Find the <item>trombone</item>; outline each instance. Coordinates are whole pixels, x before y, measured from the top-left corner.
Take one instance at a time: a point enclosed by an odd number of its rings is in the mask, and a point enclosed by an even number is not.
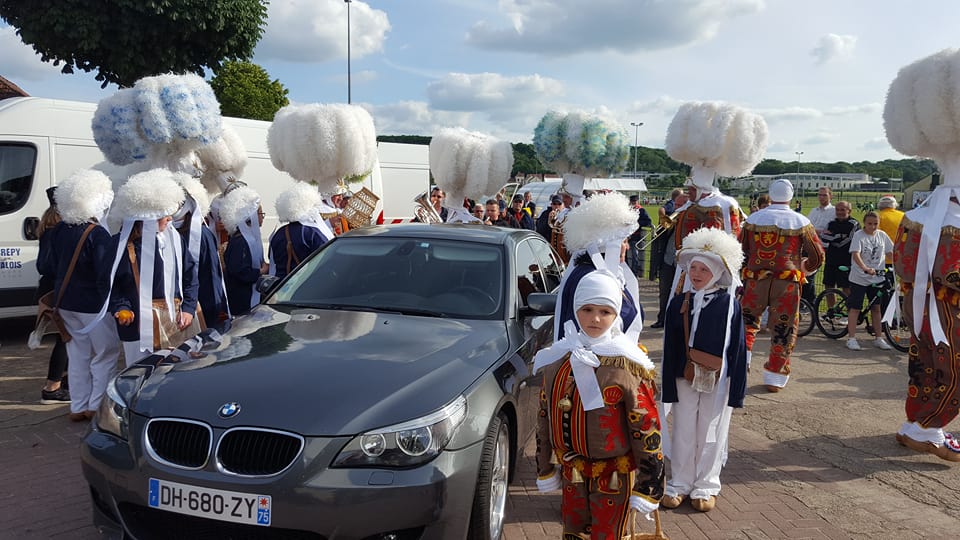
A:
[[[646,251],[658,238],[672,230],[675,224],[677,216],[681,213],[681,209],[667,216],[661,221],[648,239],[637,242],[635,247],[640,251]]]

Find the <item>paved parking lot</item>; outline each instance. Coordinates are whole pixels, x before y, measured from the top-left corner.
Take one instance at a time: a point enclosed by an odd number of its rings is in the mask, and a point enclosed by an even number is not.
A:
[[[902,448],[893,441],[893,433],[902,417],[902,392],[906,375],[906,358],[874,349],[852,354],[839,343],[814,334],[802,340],[795,356],[793,378],[785,391],[775,395],[763,391],[757,368],[750,375],[746,407],[734,414],[728,463],[722,474],[724,486],[716,509],[704,515],[687,506],[662,512],[663,530],[672,539],[752,539],[807,538],[910,539],[955,537],[960,514],[960,468]],[[0,539],[50,538],[83,539],[102,538],[91,524],[91,510],[76,451],[86,426],[67,421],[67,407],[39,405],[39,390],[46,371],[49,346],[34,352],[23,346],[30,321],[17,321],[0,326]],[[559,495],[536,492],[532,441],[528,441],[515,483],[511,487],[505,540],[560,538]],[[646,330],[643,339],[657,362],[660,333]],[[641,296],[646,306],[655,306],[652,287],[646,282]],[[764,340],[758,340],[757,358],[767,346]]]

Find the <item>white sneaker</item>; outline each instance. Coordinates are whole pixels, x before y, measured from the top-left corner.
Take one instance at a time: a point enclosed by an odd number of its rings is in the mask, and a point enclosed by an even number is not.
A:
[[[892,346],[883,338],[878,338],[874,341],[874,345],[878,348],[884,350],[893,350]]]
[[[851,350],[858,351],[863,350],[856,338],[849,338],[846,343],[846,347]]]

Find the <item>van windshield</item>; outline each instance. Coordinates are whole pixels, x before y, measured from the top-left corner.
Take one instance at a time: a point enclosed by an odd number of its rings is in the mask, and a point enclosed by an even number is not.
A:
[[[29,197],[33,179],[37,153],[35,148],[28,145],[4,143],[0,142],[0,215],[15,212],[25,205]]]

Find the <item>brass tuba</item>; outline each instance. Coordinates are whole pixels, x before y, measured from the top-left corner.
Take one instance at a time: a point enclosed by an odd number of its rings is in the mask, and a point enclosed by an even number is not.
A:
[[[413,201],[416,205],[414,211],[415,216],[419,222],[428,224],[441,223],[444,221],[429,200],[429,191],[425,191],[414,198]]]
[[[678,210],[673,213],[664,217],[664,219],[654,230],[649,237],[637,243],[637,250],[644,251],[648,248],[662,236],[670,231],[673,227],[679,214],[683,211],[682,210]]]

